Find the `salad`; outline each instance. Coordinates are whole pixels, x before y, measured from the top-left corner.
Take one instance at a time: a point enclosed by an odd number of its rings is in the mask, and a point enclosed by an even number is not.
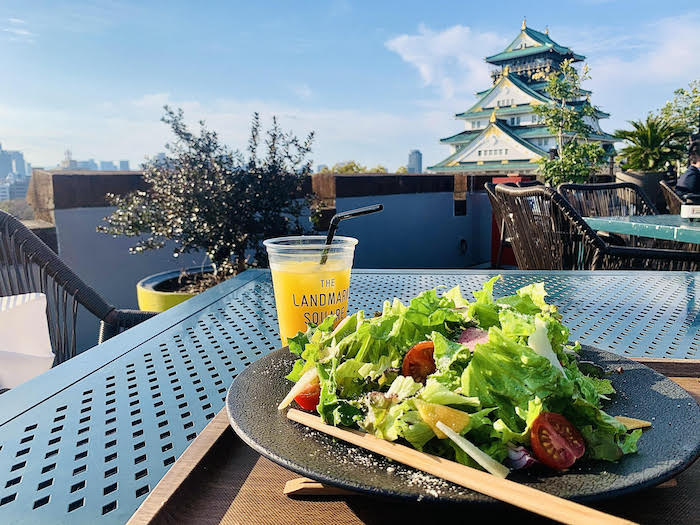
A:
[[[543,282],[523,286],[515,295],[494,299],[493,288],[498,276],[485,283],[482,290],[473,292],[473,303],[463,297],[458,286],[441,294],[439,288],[424,291],[406,305],[395,299],[384,303],[383,310],[370,317],[360,310],[335,326],[332,316],[289,339],[289,350],[299,356],[287,378],[296,383],[278,407],[282,410],[294,401],[303,409],[317,412],[327,424],[357,428],[386,440],[399,441],[420,450],[505,477],[511,468],[522,468],[537,463],[559,470],[570,468],[579,458],[613,461],[636,451],[641,429],[629,432],[624,424],[601,409],[603,403],[615,392],[609,380],[595,375],[595,367],[576,362],[580,344],[568,345],[569,333],[554,305],[547,304]]]

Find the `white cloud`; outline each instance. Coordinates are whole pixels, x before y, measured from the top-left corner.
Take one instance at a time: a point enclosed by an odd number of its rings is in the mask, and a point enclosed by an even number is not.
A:
[[[395,52],[405,61],[417,69],[424,84],[437,88],[441,97],[447,99],[472,95],[489,83],[489,67],[483,60],[485,56],[499,52],[508,42],[508,37],[491,32],[482,32],[467,26],[457,25],[437,32],[422,24],[418,27],[418,34],[403,34],[386,41],[386,47]]]
[[[2,34],[6,40],[13,42],[33,43],[34,41],[35,34],[24,27],[27,23],[23,20],[18,18],[11,18],[7,18],[8,25],[0,28],[0,34]]]
[[[28,37],[33,36],[33,33],[29,32],[28,30],[17,28],[3,28],[2,31],[17,36],[23,36]]]
[[[564,31],[563,34],[571,34],[572,40],[568,44],[579,52],[588,55],[592,78],[585,86],[593,91],[592,101],[613,115],[611,120],[603,125],[611,129],[624,127],[626,120],[644,118],[648,112],[658,109],[671,96],[674,89],[687,85],[690,80],[700,77],[700,56],[691,44],[700,22],[700,12],[695,11],[679,16],[667,17],[651,23],[639,26],[636,32],[628,33],[626,37],[619,37],[619,27],[600,27],[587,34],[581,34],[580,30]]]
[[[308,99],[313,96],[313,92],[311,88],[308,84],[301,84],[292,87],[292,90],[297,97],[301,99]]]
[[[169,93],[156,93],[152,94],[146,94],[139,98],[131,101],[131,104],[137,107],[144,108],[153,108],[154,106],[160,108],[169,103],[169,99],[170,97]]]

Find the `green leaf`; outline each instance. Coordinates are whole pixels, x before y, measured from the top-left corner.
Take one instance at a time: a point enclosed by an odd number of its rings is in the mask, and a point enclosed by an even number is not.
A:
[[[422,388],[422,384],[414,381],[412,377],[399,375],[392,383],[386,395],[394,396],[399,403],[406,398],[412,396]]]
[[[443,405],[465,405],[476,408],[480,408],[480,402],[478,397],[466,397],[451,390],[442,383],[429,378],[425,387],[418,397],[426,402]]]

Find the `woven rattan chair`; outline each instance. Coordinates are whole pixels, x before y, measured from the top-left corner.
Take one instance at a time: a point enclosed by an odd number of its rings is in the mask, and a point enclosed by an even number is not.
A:
[[[663,180],[659,183],[661,188],[664,199],[669,213],[675,215],[680,215],[681,206],[684,202],[681,196],[675,192],[675,186]]]
[[[497,200],[501,206],[506,228],[511,236],[511,242],[519,267],[528,270],[598,270],[621,269],[662,270],[680,270],[697,271],[700,266],[700,253],[672,250],[613,246],[603,241],[586,223],[564,197],[551,188],[543,186],[520,188],[500,184],[494,189]]]
[[[516,183],[515,182],[516,186],[521,188],[526,187],[539,186],[544,185],[544,183],[536,179],[534,180],[524,181],[520,181]]]
[[[581,216],[596,217],[643,215],[657,215],[658,211],[646,194],[636,184],[621,182],[623,183],[576,184],[570,183],[560,184],[557,189]]]
[[[16,218],[0,210],[0,296],[14,295],[33,292],[41,292],[47,295],[47,312],[51,345],[56,356],[55,365],[72,358],[76,352],[76,323],[79,304],[101,321],[98,342],[102,342],[123,330],[131,327],[155,315],[155,313],[133,310],[119,310],[108,303],[93,289],[72,272],[50,248]]]
[[[500,268],[502,259],[503,249],[506,247],[510,246],[510,240],[506,230],[503,214],[502,206],[494,190],[495,189],[495,185],[491,183],[485,183],[485,189],[490,201],[495,221],[499,229],[499,245],[496,260],[496,267]]]

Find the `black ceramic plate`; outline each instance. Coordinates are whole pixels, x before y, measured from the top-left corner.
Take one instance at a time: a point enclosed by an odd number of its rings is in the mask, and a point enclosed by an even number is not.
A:
[[[285,377],[296,357],[283,349],[259,359],[236,378],[229,390],[226,403],[231,426],[243,440],[262,455],[295,472],[322,482],[369,494],[415,500],[486,503],[493,502],[491,498],[396,463],[348,444],[341,442],[289,420],[276,408],[292,385]],[[618,393],[604,408],[612,415],[623,415],[653,421],[653,428],[645,431],[639,442],[639,452],[622,458],[619,462],[581,461],[566,473],[553,473],[543,469],[511,473],[511,479],[562,497],[585,501],[612,497],[658,484],[674,476],[691,464],[700,453],[700,407],[686,391],[668,379],[645,366],[614,354],[584,346],[581,359],[595,362],[608,371],[622,367],[623,373],[613,373],[610,378]]]

